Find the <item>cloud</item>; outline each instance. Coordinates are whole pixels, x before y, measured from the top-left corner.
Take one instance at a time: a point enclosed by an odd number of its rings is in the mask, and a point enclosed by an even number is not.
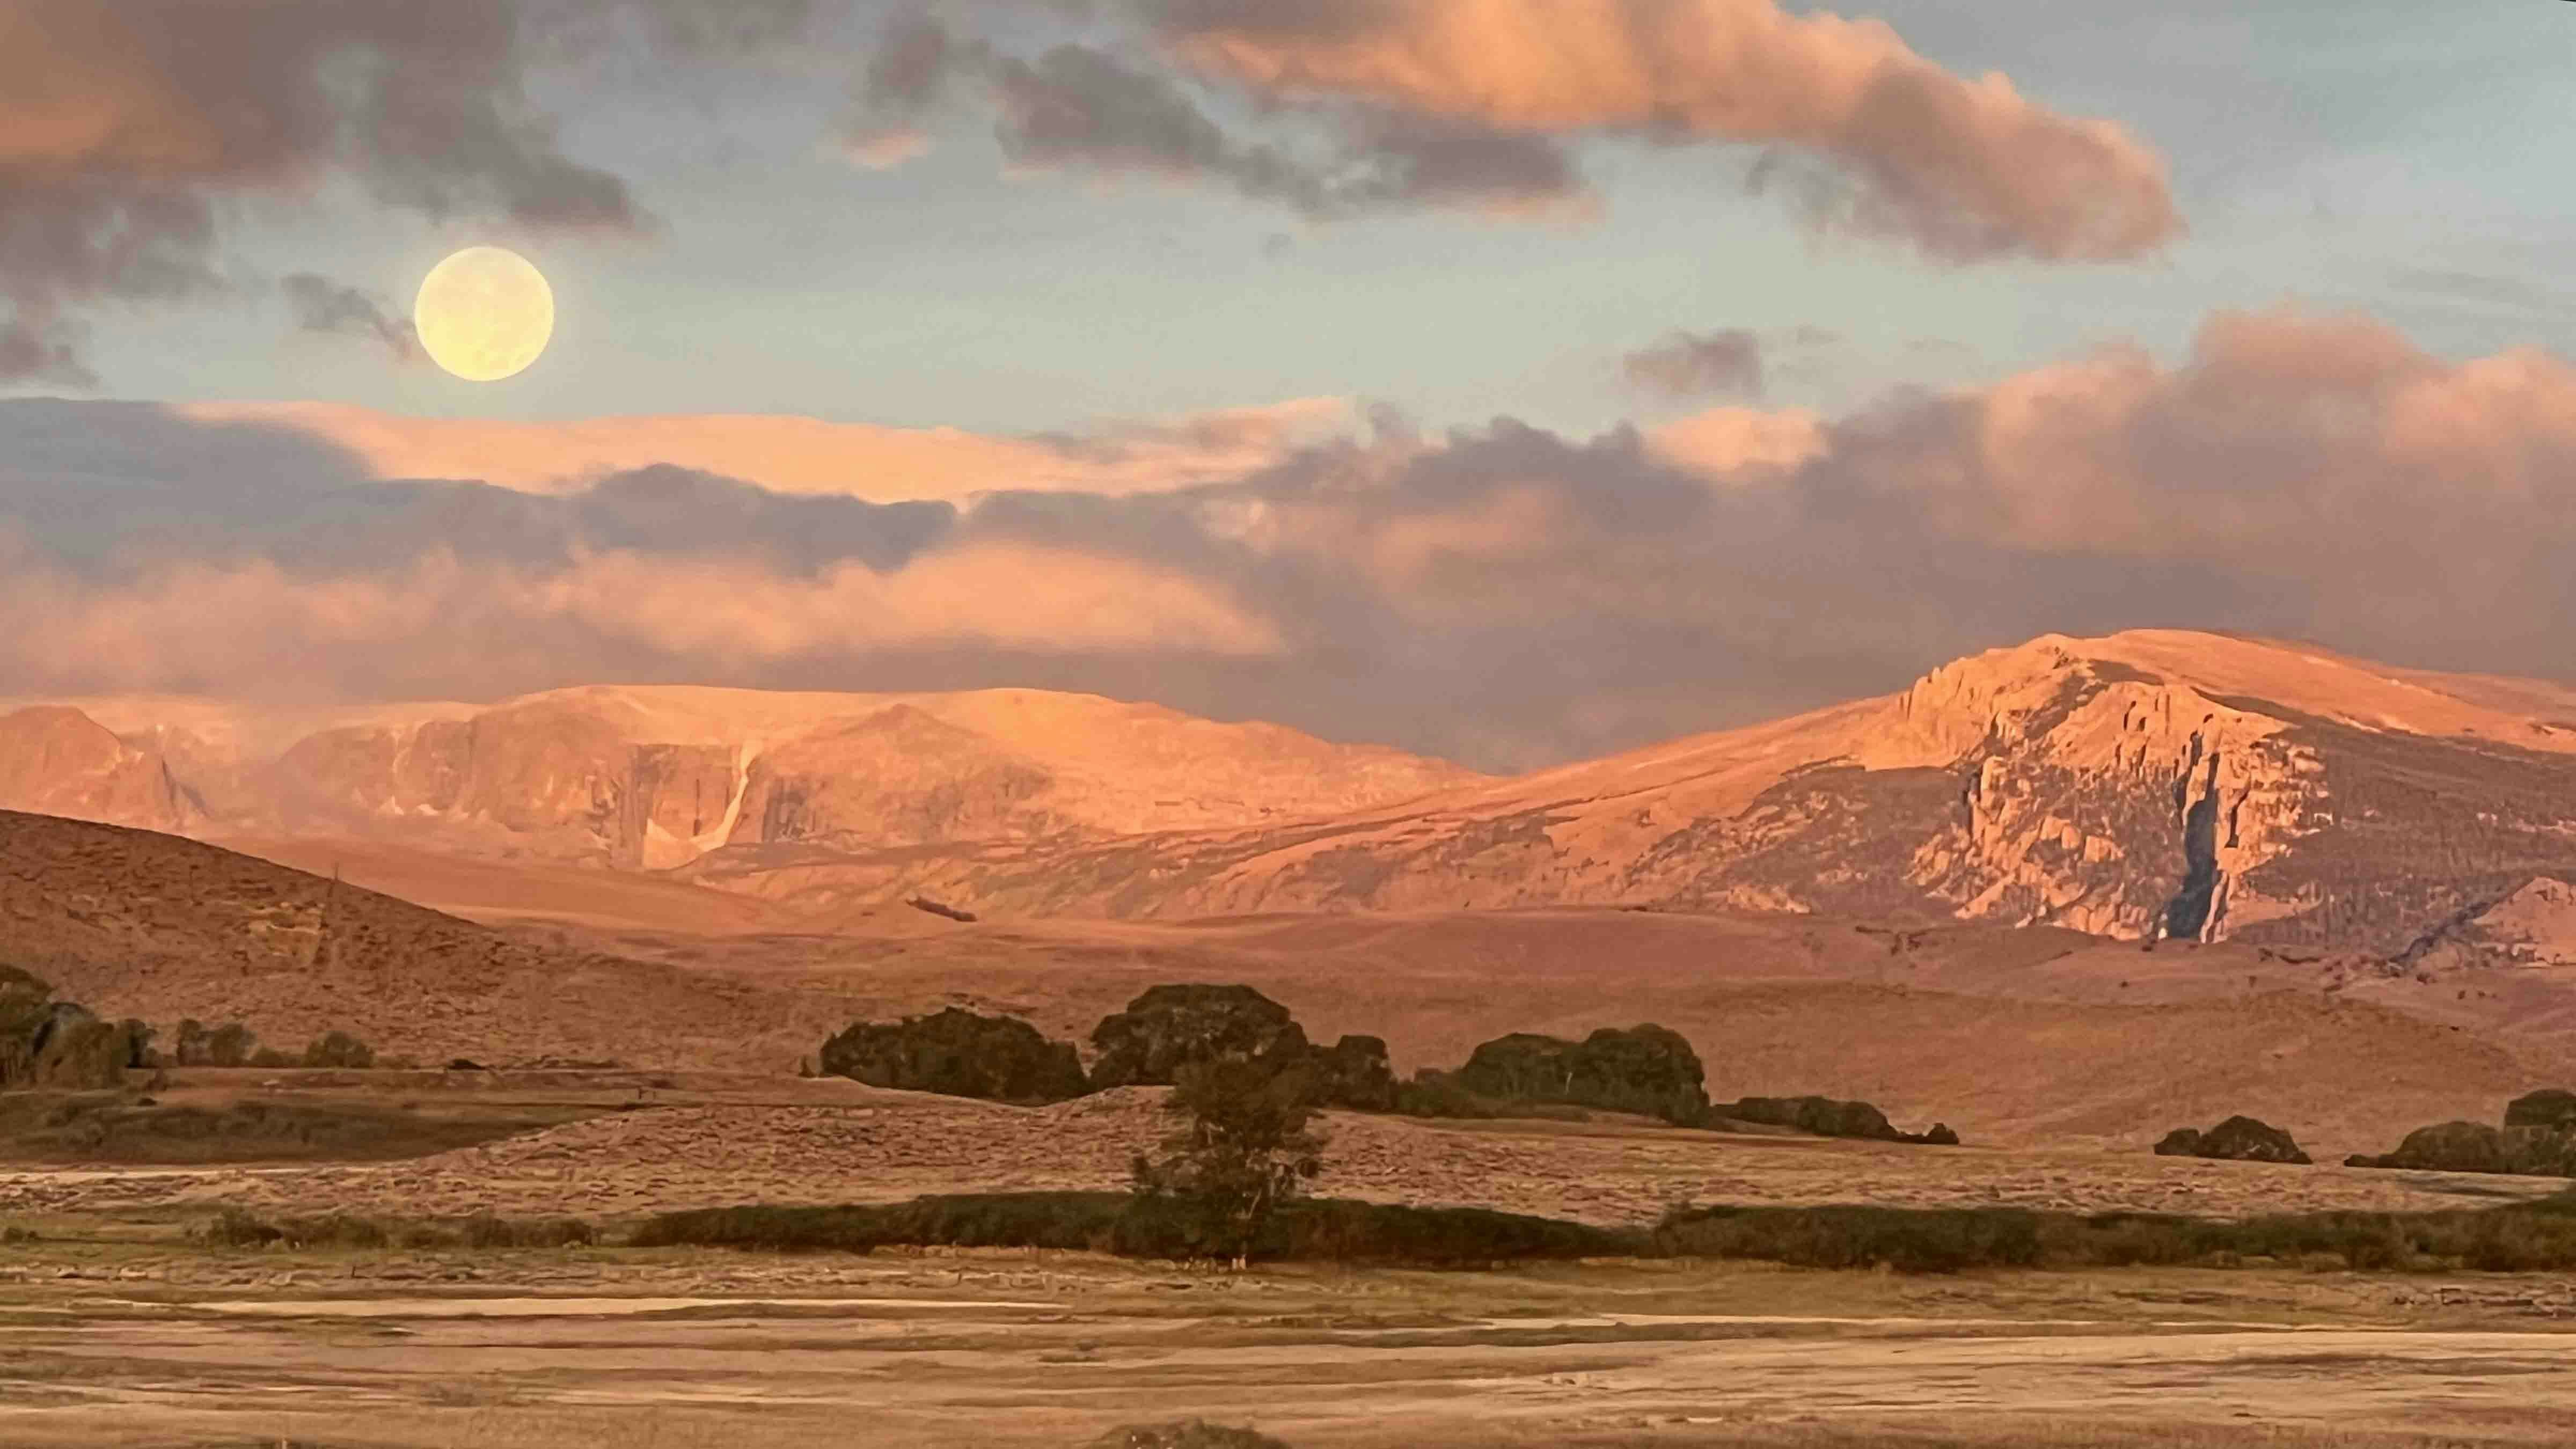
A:
[[[1917,55],[1883,22],[1786,13],[1772,0],[1319,0],[1291,7],[1262,0],[1149,0],[1144,6],[1162,41],[1193,74],[1238,85],[1271,106],[1368,106],[1519,138],[1625,137],[1659,144],[1730,143],[1772,147],[1804,168],[1806,211],[1819,224],[1903,239],[1934,258],[1957,263],[2012,256],[2062,262],[2122,260],[2148,254],[2182,233],[2161,157],[2111,121],[2063,115],[2025,98],[2002,74],[1962,78]]]
[[[0,6],[0,294],[10,311],[0,322],[0,380],[85,381],[71,313],[96,302],[161,300],[223,289],[216,253],[218,204],[238,195],[299,198],[325,177],[348,177],[383,202],[434,218],[484,216],[539,230],[641,231],[650,223],[620,178],[567,156],[525,84],[530,39],[542,19],[611,8],[587,3],[525,6],[514,0],[444,0],[434,5],[298,0],[196,5],[158,0],[8,0]],[[698,37],[682,21],[723,14],[719,6],[655,0],[665,35]]]
[[[965,90],[978,90],[994,108],[996,139],[1009,166],[1026,171],[1079,170],[1220,185],[1317,219],[1423,205],[1447,205],[1516,214],[1579,210],[1591,204],[1568,156],[1548,138],[1504,135],[1441,118],[1379,108],[1357,108],[1339,125],[1340,135],[1295,147],[1245,140],[1215,118],[1193,82],[1160,66],[1085,43],[1060,43],[1023,58],[984,40],[957,36],[936,19],[906,11],[891,19],[858,80],[837,140],[849,159],[874,169],[899,164],[928,150],[927,118]]]
[[[554,422],[412,417],[323,402],[182,404],[176,412],[197,422],[268,424],[321,440],[352,455],[375,478],[470,478],[519,491],[554,492],[624,471],[664,464],[745,480],[785,494],[835,494],[881,501],[960,498],[995,489],[1078,489],[1110,494],[1191,486],[1251,472],[1348,419],[1348,405],[1339,399],[1307,399],[1173,419],[1113,422],[1085,434],[987,435],[950,428],[906,429],[793,416],[731,415],[630,416]]]
[[[290,273],[280,280],[280,288],[301,330],[365,337],[378,342],[398,363],[417,363],[427,359],[412,321],[389,314],[381,300],[367,292],[314,273]]]
[[[1760,337],[1743,329],[1724,329],[1700,333],[1676,331],[1652,346],[1628,353],[1622,361],[1622,372],[1630,382],[1677,398],[1716,393],[1758,396],[1763,390],[1763,351]]]
[[[2576,614],[2576,364],[2532,349],[2454,362],[2368,319],[2280,310],[2216,314],[2182,356],[2112,346],[1967,389],[1901,392],[1843,417],[1727,405],[1658,427],[1575,439],[1509,420],[1441,435],[1260,412],[1009,443],[1061,471],[1050,490],[957,492],[896,504],[653,467],[536,494],[467,483],[383,482],[361,450],[273,420],[219,420],[140,405],[0,403],[0,560],[0,672],[36,690],[136,688],[468,698],[610,678],[805,688],[1066,687],[1439,753],[1485,768],[1527,767],[1893,690],[1946,658],[2039,635],[2178,625],[2304,638],[2396,664],[2567,677],[2565,619]],[[1179,459],[1207,468],[1190,487],[1129,486]]]
[[[1662,461],[1710,478],[1724,478],[1748,472],[1779,472],[1795,469],[1826,454],[1830,439],[1821,417],[1804,410],[1770,411],[1733,406],[1709,409],[1655,429],[1649,437],[1649,450]]]
[[[58,570],[20,564],[0,584],[0,662],[36,693],[180,692],[244,699],[507,694],[590,677],[756,678],[780,666],[811,669],[871,656],[945,650],[1258,658],[1277,647],[1274,634],[1203,583],[1137,563],[1045,549],[983,545],[928,556],[890,574],[849,563],[812,578],[776,575],[735,561],[676,560],[623,552],[581,557],[554,569],[465,562],[435,549],[394,570],[310,575],[268,561],[168,565],[107,587]]]

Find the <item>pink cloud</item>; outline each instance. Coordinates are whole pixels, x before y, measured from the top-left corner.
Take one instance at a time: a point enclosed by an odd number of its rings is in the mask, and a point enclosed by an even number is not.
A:
[[[1917,54],[1883,21],[1785,13],[1773,0],[1326,0],[1290,8],[1254,0],[1167,0],[1158,9],[1166,42],[1189,67],[1285,101],[1357,102],[1524,135],[1620,134],[1662,141],[1719,141],[1790,147],[1832,168],[1808,176],[1808,199],[1823,221],[1909,239],[1934,256],[1959,261],[2014,254],[2054,261],[2109,261],[2146,255],[2182,233],[2162,158],[2114,122],[2061,114],[2024,97],[2006,76],[1958,77]]]
[[[1253,471],[1349,421],[1349,406],[1340,399],[1317,398],[1200,414],[1172,420],[1112,424],[1082,436],[1014,437],[943,428],[908,429],[789,416],[693,415],[609,417],[551,422],[411,417],[338,404],[271,402],[185,404],[176,411],[199,422],[276,424],[346,447],[380,478],[468,478],[532,493],[560,491],[615,473],[664,463],[741,479],[781,493],[845,495],[878,501],[957,499],[992,490],[1080,491],[1116,495],[1183,487]]]

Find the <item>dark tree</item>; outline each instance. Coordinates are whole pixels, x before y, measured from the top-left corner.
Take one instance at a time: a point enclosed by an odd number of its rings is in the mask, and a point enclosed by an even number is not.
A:
[[[1096,1054],[1090,1078],[1094,1089],[1177,1083],[1179,1069],[1193,1063],[1223,1059],[1270,1059],[1282,1062],[1307,1055],[1307,1039],[1286,1008],[1246,985],[1173,984],[1153,986],[1132,1000],[1125,1010],[1103,1019],[1091,1035]]]
[[[1628,1029],[1601,1028],[1579,1043],[1537,1034],[1515,1033],[1481,1044],[1454,1077],[1458,1085],[1473,1094],[1500,1101],[1558,1103],[1645,1114],[1679,1124],[1696,1125],[1708,1112],[1702,1064],[1686,1040],[1664,1027],[1644,1024]]]
[[[220,1067],[238,1067],[248,1064],[255,1053],[256,1035],[240,1022],[231,1022],[215,1029],[207,1038],[205,1064]]]
[[[893,1024],[858,1023],[829,1039],[820,1050],[820,1070],[875,1086],[1018,1103],[1051,1103],[1084,1095],[1089,1085],[1073,1046],[1048,1040],[1029,1022],[950,1009]]]
[[[1132,1165],[1135,1192],[1149,1203],[1178,1209],[1210,1256],[1229,1258],[1241,1270],[1274,1212],[1320,1172],[1325,1137],[1313,1128],[1315,1077],[1309,1062],[1271,1057],[1229,1057],[1191,1063],[1181,1068],[1166,1109],[1177,1121],[1155,1156],[1139,1156]]]
[[[331,1068],[364,1069],[374,1066],[375,1054],[372,1048],[356,1037],[338,1030],[331,1030],[307,1045],[300,1064],[309,1068]]]

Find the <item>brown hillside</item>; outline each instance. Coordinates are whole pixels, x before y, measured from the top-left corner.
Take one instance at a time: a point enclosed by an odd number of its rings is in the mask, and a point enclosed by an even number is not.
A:
[[[705,978],[671,967],[535,945],[396,899],[174,836],[0,810],[0,956],[49,980],[60,993],[111,1017],[136,1016],[167,1030],[183,1017],[246,1023],[269,1045],[295,1050],[327,1028],[353,1031],[380,1050],[436,1063],[457,1055],[498,1063],[552,1056],[619,1059],[635,1065],[698,1063],[776,1067],[793,1062],[834,1013],[815,1007],[802,1025],[797,1004],[733,981]]]
[[[838,999],[856,1014],[884,1019],[952,1004],[1028,1017],[1052,1035],[1076,1039],[1149,984],[1178,981],[1245,982],[1283,1002],[1320,1039],[1355,1031],[1384,1036],[1399,1070],[1460,1063],[1477,1043],[1516,1030],[1580,1037],[1594,1028],[1653,1021],[1683,1032],[1705,1059],[1713,1097],[1817,1092],[1872,1100],[1910,1128],[1943,1119],[1977,1142],[2082,1143],[2142,1150],[2171,1127],[2247,1112],[2287,1125],[2314,1151],[2383,1150],[2404,1127],[2456,1117],[2493,1119],[2512,1095],[2576,1074],[2575,1037],[2501,1034],[2493,1019],[2458,1026],[2404,1009],[2437,990],[2408,983],[2417,996],[2369,1000],[2346,962],[2298,958],[2253,947],[2169,945],[2152,952],[2067,931],[1968,926],[1916,932],[1830,921],[1606,910],[1251,917],[1173,924],[1062,919],[913,926],[899,914],[858,917],[831,934],[718,936],[532,929],[531,938],[666,960]]]

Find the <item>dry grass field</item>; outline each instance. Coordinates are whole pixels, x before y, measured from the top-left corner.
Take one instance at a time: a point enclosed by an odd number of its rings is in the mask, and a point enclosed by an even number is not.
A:
[[[235,1204],[421,1215],[573,1213],[611,1219],[685,1208],[752,1202],[812,1204],[892,1200],[947,1191],[1122,1188],[1131,1156],[1158,1136],[1160,1089],[1123,1089],[1041,1109],[872,1089],[845,1081],[695,1075],[649,1079],[623,1074],[507,1074],[520,1085],[465,1085],[479,1074],[420,1074],[370,1086],[308,1089],[305,1101],[397,1099],[439,1105],[439,1094],[480,1096],[484,1112],[583,1114],[582,1119],[400,1162],[186,1166],[132,1173],[0,1169],[0,1214]],[[1339,1196],[1416,1205],[1485,1207],[1608,1225],[1649,1224],[1674,1202],[1798,1205],[1851,1202],[1914,1207],[2002,1205],[2080,1211],[2156,1211],[2231,1216],[2262,1212],[2435,1209],[2544,1196],[2565,1185],[2550,1179],[2213,1162],[2079,1146],[2054,1149],[1946,1148],[1788,1136],[1735,1136],[1622,1119],[1437,1123],[1336,1112],[1321,1189]]]

